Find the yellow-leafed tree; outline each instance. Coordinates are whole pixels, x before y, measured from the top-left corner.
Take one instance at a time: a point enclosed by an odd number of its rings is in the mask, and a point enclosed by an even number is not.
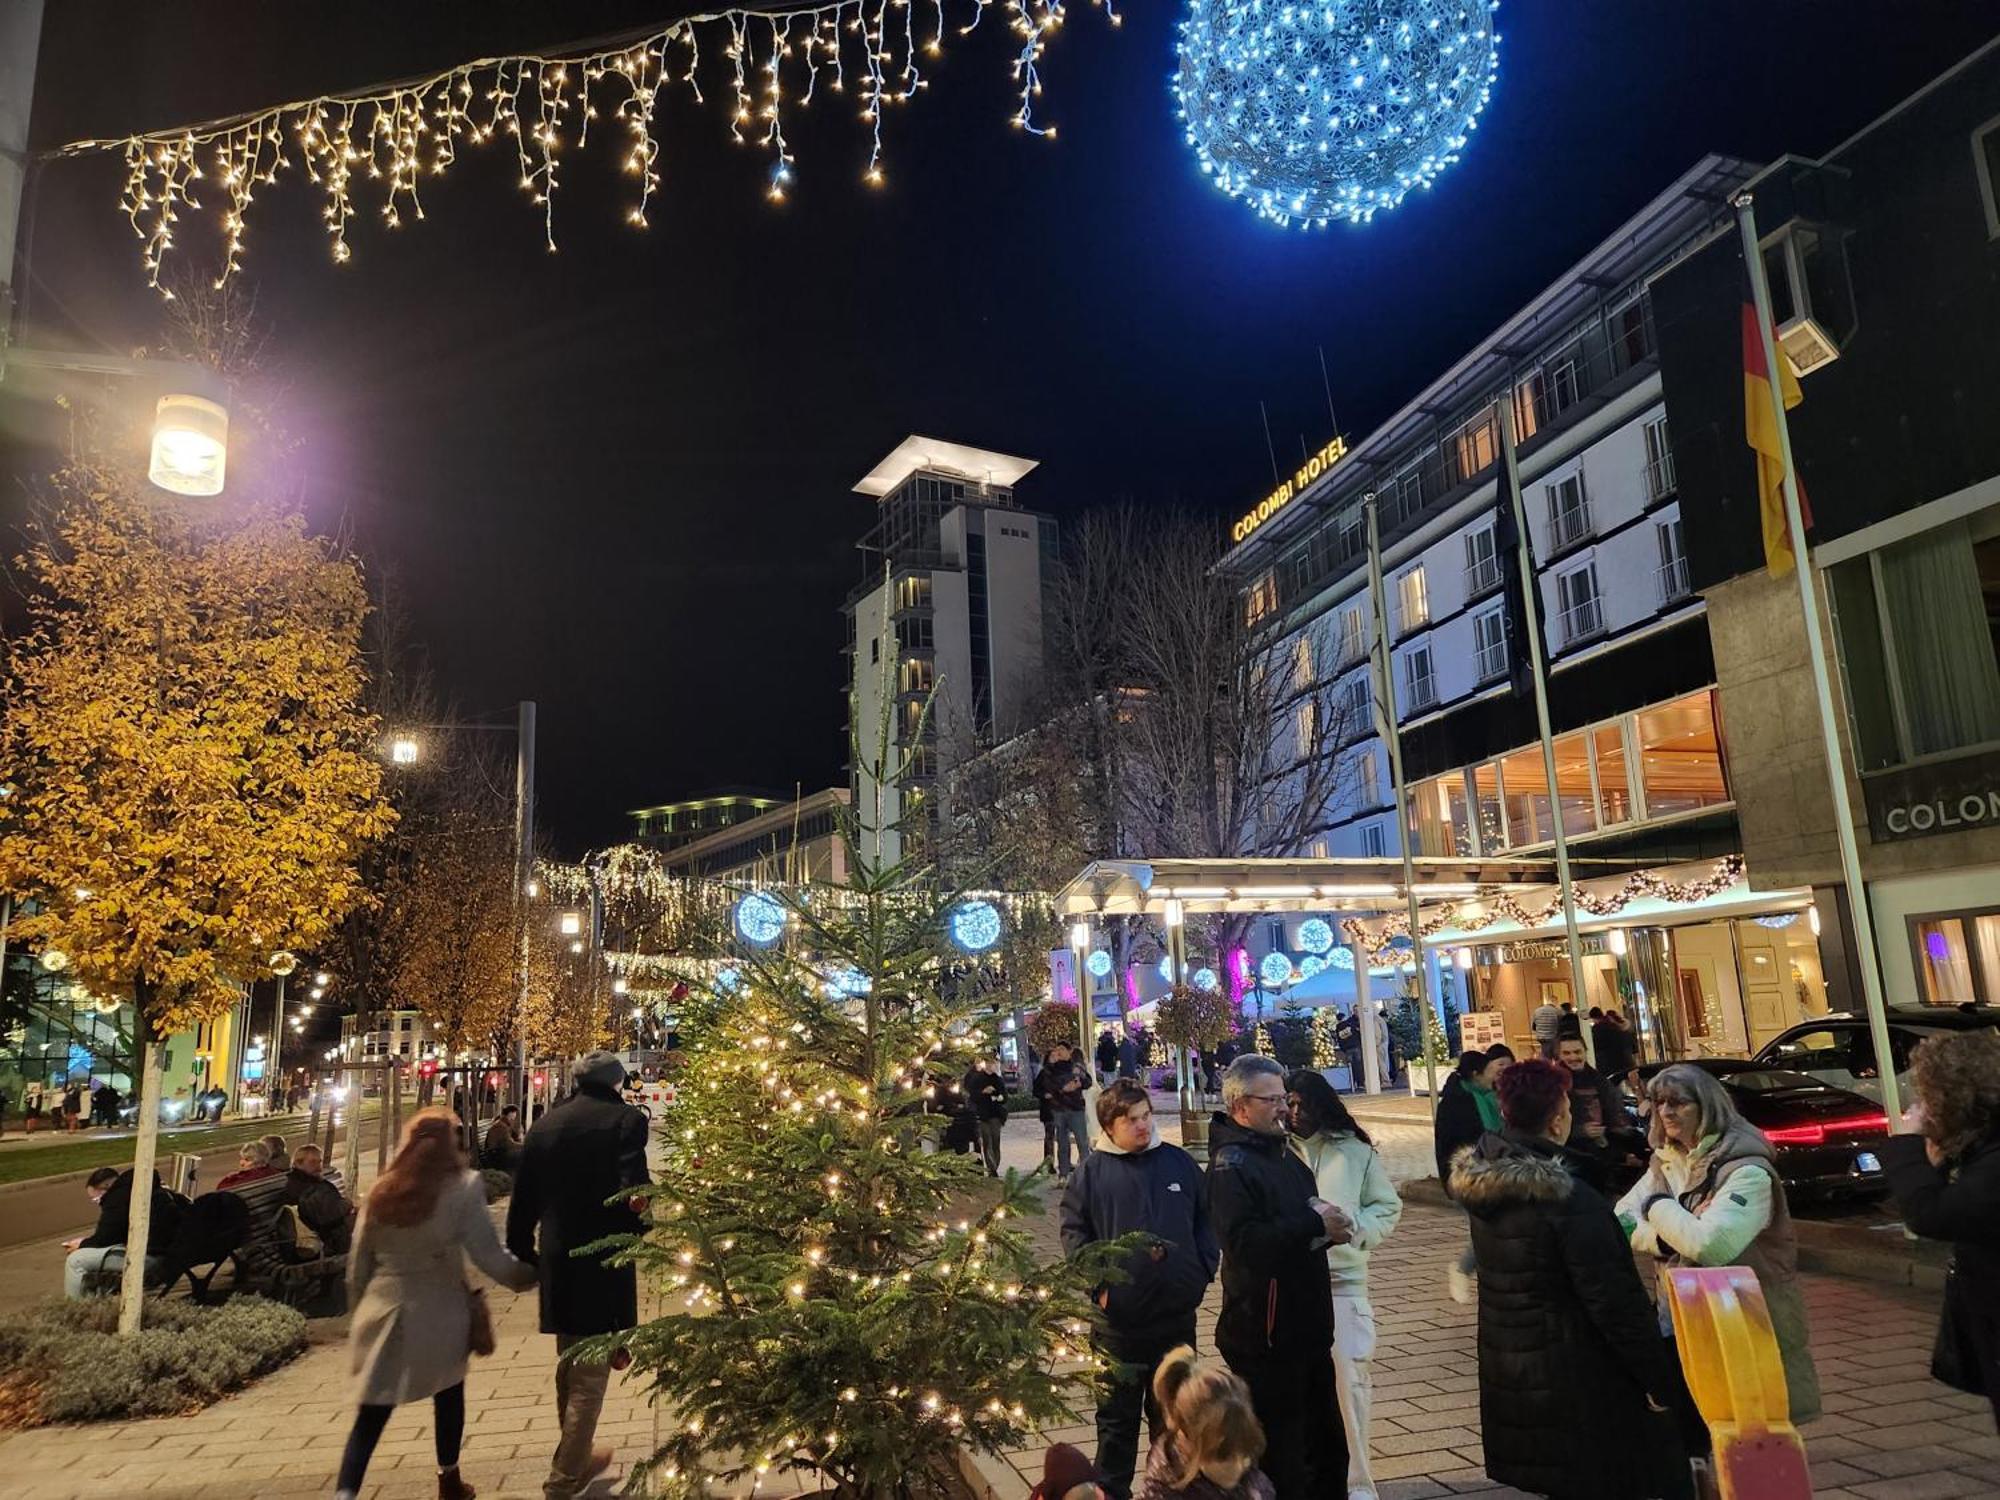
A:
[[[0,761],[0,883],[36,908],[13,923],[16,937],[65,954],[74,979],[93,994],[130,996],[138,1013],[143,1107],[133,1170],[143,1185],[154,1170],[164,1037],[227,1010],[278,948],[313,949],[346,908],[366,898],[356,878],[357,853],[394,821],[380,794],[374,720],[364,711],[361,630],[367,602],[359,566],[282,505],[259,499],[275,491],[248,462],[248,478],[216,501],[189,501],[149,489],[135,473],[82,462],[55,475],[18,573],[28,590],[26,629],[8,643]],[[137,1332],[142,1304],[143,1258],[131,1256],[124,1278],[121,1332]],[[145,1243],[151,1194],[133,1193],[132,1243]]]

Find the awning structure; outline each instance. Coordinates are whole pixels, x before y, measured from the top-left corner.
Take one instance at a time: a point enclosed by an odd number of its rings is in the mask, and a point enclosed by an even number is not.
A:
[[[1398,857],[1347,859],[1177,859],[1094,861],[1057,894],[1056,909],[1064,917],[1165,915],[1167,901],[1178,901],[1186,914],[1336,911],[1370,914],[1394,909],[1406,903],[1403,861]],[[1421,903],[1460,901],[1511,887],[1554,886],[1557,876],[1553,858],[1500,858],[1478,859],[1419,857],[1413,861],[1417,897]],[[1570,861],[1574,879],[1621,874],[1635,867],[1630,861]]]

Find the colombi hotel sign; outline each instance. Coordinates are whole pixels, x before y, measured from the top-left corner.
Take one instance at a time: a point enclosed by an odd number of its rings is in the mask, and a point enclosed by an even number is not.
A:
[[[1239,544],[1294,499],[1310,484],[1334,466],[1348,451],[1344,437],[1336,436],[1324,447],[1305,461],[1290,479],[1285,481],[1236,522],[1232,528],[1232,541]]]

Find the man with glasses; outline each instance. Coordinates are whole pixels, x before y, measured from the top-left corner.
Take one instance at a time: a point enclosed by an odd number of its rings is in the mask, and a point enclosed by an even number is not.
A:
[[[1288,1147],[1289,1112],[1284,1068],[1272,1058],[1250,1053],[1236,1058],[1222,1076],[1222,1104],[1210,1127],[1211,1160],[1207,1176],[1211,1222],[1222,1249],[1223,1299],[1215,1336],[1218,1348],[1233,1371],[1247,1383],[1267,1442],[1261,1466],[1275,1488],[1277,1500],[1315,1500],[1344,1493],[1348,1458],[1332,1363],[1334,1314],[1324,1249],[1351,1240],[1354,1226],[1342,1209],[1318,1197],[1312,1171]]]

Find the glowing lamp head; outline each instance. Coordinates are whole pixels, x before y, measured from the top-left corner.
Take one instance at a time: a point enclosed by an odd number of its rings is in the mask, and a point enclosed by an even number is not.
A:
[[[273,974],[283,978],[291,975],[298,968],[298,961],[295,955],[289,951],[281,950],[272,954],[268,962],[268,966]]]
[[[580,913],[574,912],[564,912],[560,918],[560,931],[563,936],[572,937],[580,935],[582,930],[582,918]]]
[[[420,756],[419,742],[412,736],[398,736],[391,742],[391,761],[397,765],[411,765],[416,763]]]
[[[212,497],[224,489],[227,445],[228,414],[224,406],[202,397],[186,394],[169,394],[160,398],[156,409],[148,478],[153,485],[172,493],[194,497]]]

